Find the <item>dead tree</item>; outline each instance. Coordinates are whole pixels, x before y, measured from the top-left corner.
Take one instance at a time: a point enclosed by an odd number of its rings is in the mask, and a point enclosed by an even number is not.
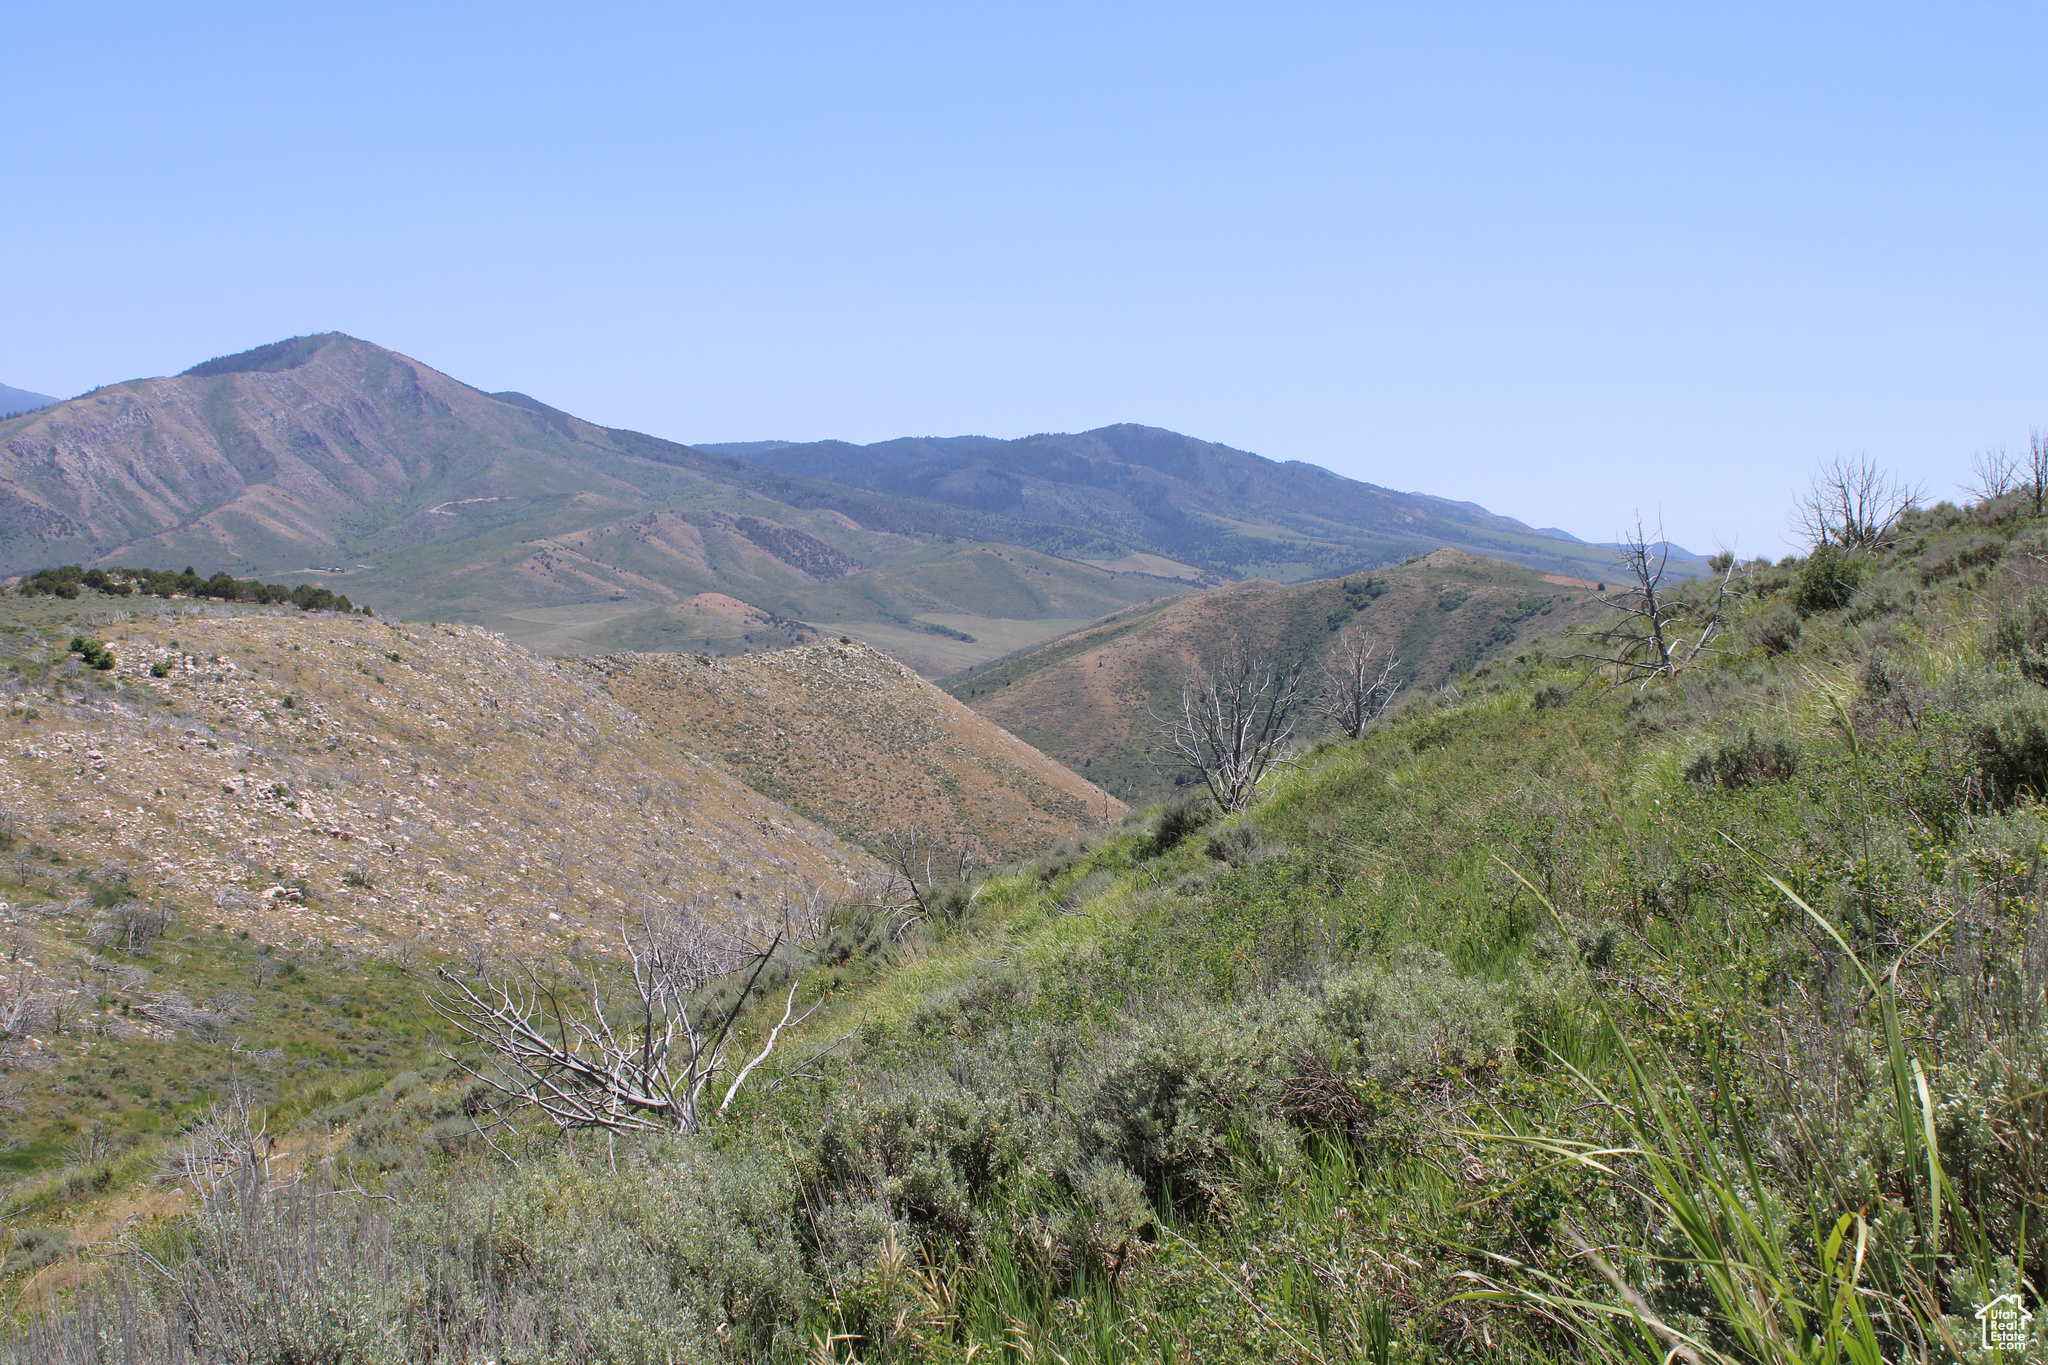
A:
[[[692,910],[642,913],[639,924],[623,923],[620,931],[631,982],[592,964],[567,981],[553,979],[527,963],[507,977],[469,979],[444,966],[431,1006],[497,1064],[494,1073],[459,1064],[518,1106],[536,1108],[560,1128],[626,1132],[692,1132],[729,1107],[749,1076],[770,1055],[784,1030],[807,1019],[817,1005],[799,1015],[793,1008],[799,983],[792,981],[780,1018],[769,1030],[758,1053],[736,1069],[727,1061],[737,1022],[783,938],[779,933],[765,946],[751,946]],[[744,977],[737,994],[724,1004],[709,998],[711,986],[734,977]],[[713,1086],[729,1077],[722,1097],[713,1108]]]
[[[1293,734],[1295,714],[1307,698],[1304,663],[1283,664],[1269,651],[1241,640],[1231,645],[1214,663],[1183,678],[1175,708],[1166,715],[1150,712],[1158,733],[1184,763],[1200,772],[1208,792],[1222,811],[1234,814],[1250,805],[1264,776],[1282,759]]]
[[[1993,502],[2022,488],[2022,477],[2019,465],[2002,447],[1994,450],[1987,449],[1972,458],[1972,481],[1963,487],[1981,502]]]
[[[874,850],[890,876],[884,894],[887,909],[903,916],[896,932],[900,933],[917,923],[954,918],[970,901],[962,891],[975,864],[971,852],[946,845],[927,832],[898,826],[882,833]]]
[[[1400,660],[1389,655],[1382,660],[1378,641],[1365,631],[1347,630],[1336,639],[1320,670],[1318,690],[1311,701],[1312,709],[1329,721],[1348,738],[1355,740],[1392,705],[1401,685],[1393,679]]]
[[[17,964],[12,974],[0,978],[0,1045],[25,1036],[49,1015],[49,1005],[38,989],[38,979],[26,964]]]
[[[1676,675],[1704,654],[1721,652],[1713,643],[1725,630],[1734,567],[1733,556],[1716,557],[1722,568],[1706,602],[1691,601],[1666,586],[1669,548],[1660,536],[1654,544],[1645,537],[1639,520],[1634,532],[1619,543],[1616,563],[1629,580],[1619,592],[1595,594],[1595,599],[1621,614],[1618,623],[1572,632],[1597,643],[1601,651],[1566,657],[1612,666],[1643,681]]]
[[[266,1133],[268,1116],[251,1109],[247,1093],[238,1084],[232,1087],[229,1100],[213,1104],[206,1115],[186,1133],[169,1158],[166,1173],[187,1182],[207,1210],[216,1213],[236,1198],[258,1197],[264,1188],[268,1153],[273,1144]]]
[[[1919,489],[1902,483],[1864,457],[1838,457],[1824,465],[1814,477],[1807,494],[1802,497],[1795,510],[1795,527],[1815,549],[1827,545],[1846,550],[1879,548],[1889,543],[1902,515],[1918,503]]]

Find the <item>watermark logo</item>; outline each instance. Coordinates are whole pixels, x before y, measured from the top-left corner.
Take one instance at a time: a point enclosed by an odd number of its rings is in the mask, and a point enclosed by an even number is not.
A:
[[[2010,1292],[2001,1295],[1977,1310],[1975,1315],[1981,1326],[1981,1346],[1987,1350],[1996,1349],[2015,1352],[2025,1351],[2030,1345],[2032,1337],[2031,1326],[2034,1315],[2027,1309],[2019,1293]]]

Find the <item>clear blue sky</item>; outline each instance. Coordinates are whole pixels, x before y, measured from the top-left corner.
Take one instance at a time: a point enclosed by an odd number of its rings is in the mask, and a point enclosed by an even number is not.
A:
[[[1948,494],[1978,448],[2022,445],[2048,402],[2048,9],[2016,6],[1082,4],[68,5],[31,0],[10,10],[0,107],[9,193],[0,221],[0,382],[63,395],[299,333],[336,328],[388,345],[484,388],[517,388],[591,419],[689,441],[1029,432],[1142,421],[1605,539],[1639,508],[1686,545],[1782,554],[1787,505],[1816,459],[1863,452]]]

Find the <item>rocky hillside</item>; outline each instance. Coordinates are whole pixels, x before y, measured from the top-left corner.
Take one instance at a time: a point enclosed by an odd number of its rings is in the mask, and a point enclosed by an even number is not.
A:
[[[1338,632],[1356,622],[1402,662],[1397,675],[1409,691],[1438,685],[1537,628],[1547,633],[1586,614],[1595,583],[1444,549],[1393,569],[1302,584],[1242,583],[1118,613],[1051,643],[949,682],[947,691],[1062,762],[1135,802],[1169,796],[1187,775],[1155,763],[1149,709],[1162,710],[1180,679],[1223,641],[1243,635],[1288,657],[1318,661]],[[1304,717],[1303,733],[1313,733],[1313,721]]]
[[[638,715],[648,732],[699,758],[722,760],[754,786],[847,838],[870,844],[891,829],[909,826],[929,831],[951,846],[971,850],[984,861],[1020,858],[1077,829],[1118,822],[1126,806],[918,677],[910,668],[861,643],[843,640],[720,660],[673,654],[618,654],[583,661],[611,698]]]
[[[610,941],[620,912],[647,898],[711,896],[766,910],[817,887],[842,893],[875,867],[865,854],[748,786],[722,764],[677,746],[609,696],[584,669],[543,659],[472,626],[401,626],[360,617],[199,609],[182,602],[145,614],[114,608],[70,616],[8,596],[0,653],[9,672],[0,800],[14,872],[25,890],[108,904],[126,897],[280,945],[323,941],[385,955],[408,943],[451,951],[476,943],[522,951]],[[65,646],[81,630],[106,642],[114,667],[94,670]]]
[[[866,646],[836,643],[728,661],[628,654],[586,662],[548,660],[471,625],[402,625],[356,615],[104,597],[87,589],[76,601],[0,594],[0,1031],[0,1202],[69,1197],[33,1177],[74,1160],[120,1165],[122,1182],[162,1161],[156,1140],[204,1119],[220,1096],[248,1093],[277,1113],[328,1106],[432,1062],[442,1047],[413,972],[451,959],[553,963],[616,950],[621,917],[664,902],[706,905],[816,933],[822,914],[882,869],[854,840],[909,826],[990,859],[1015,857],[1125,813],[1092,787]],[[29,1251],[111,1237],[116,1221],[185,1207],[155,1188]],[[0,1286],[24,1263],[20,1247],[0,1244]],[[368,1151],[375,1124],[362,1121],[349,1139]],[[342,1141],[335,1119],[319,1150]]]

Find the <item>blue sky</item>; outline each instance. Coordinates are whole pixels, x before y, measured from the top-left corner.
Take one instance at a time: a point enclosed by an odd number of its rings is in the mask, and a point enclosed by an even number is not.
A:
[[[591,419],[689,441],[1030,432],[1139,420],[1605,539],[1640,511],[1686,545],[1783,554],[1787,507],[1818,459],[1861,452],[1946,496],[1985,446],[2019,447],[2048,417],[2048,10],[2033,6],[910,5],[66,5],[30,1],[9,14],[10,75],[0,88],[10,192],[0,235],[0,383],[65,395],[298,333],[336,328],[394,347],[483,388],[518,388]]]

